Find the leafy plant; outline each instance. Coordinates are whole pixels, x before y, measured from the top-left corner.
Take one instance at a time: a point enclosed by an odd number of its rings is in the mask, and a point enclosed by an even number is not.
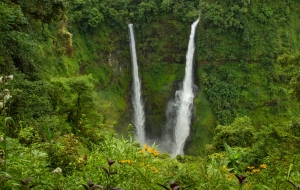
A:
[[[230,160],[230,163],[229,164],[234,168],[235,172],[238,172],[239,170],[237,166],[238,163],[239,165],[239,160],[240,160],[243,153],[243,151],[239,150],[241,151],[236,151],[232,150],[232,148],[228,145],[226,144],[228,143],[224,143],[224,146],[227,154]]]
[[[36,184],[30,185],[30,183],[33,179],[34,178],[30,177],[29,178],[25,180],[21,179],[19,180],[14,178],[9,174],[5,172],[1,171],[0,174],[0,181],[14,181],[19,183],[17,184],[13,183],[7,184],[6,183],[3,189],[8,190],[8,189],[12,189],[14,187],[21,190],[25,190],[34,188],[34,187],[38,185]]]
[[[81,185],[87,190],[102,189],[106,188],[105,187],[100,185],[94,184],[91,179],[87,182],[87,185],[83,184]]]
[[[99,167],[106,172],[107,176],[106,186],[96,185],[95,185],[91,183],[89,184],[89,186],[92,185],[91,189],[102,188],[100,189],[115,190],[123,190],[123,189],[115,187],[112,186],[111,176],[115,174],[117,174],[117,172],[116,171],[112,171],[111,167],[115,162],[115,161],[108,159],[107,160],[108,168],[107,168],[103,166]],[[87,187],[83,185],[85,188]],[[90,181],[91,182],[91,179]]]

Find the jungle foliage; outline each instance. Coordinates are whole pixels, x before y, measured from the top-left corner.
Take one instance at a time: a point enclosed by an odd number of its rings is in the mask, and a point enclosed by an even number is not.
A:
[[[170,188],[201,189],[288,189],[299,185],[299,144],[300,132],[299,115],[300,91],[299,80],[300,47],[299,0],[282,1],[230,0],[76,0],[0,0],[0,150],[0,189],[91,189],[100,188],[149,189]],[[190,135],[185,150],[189,156],[179,156],[172,158],[166,153],[160,153],[155,145],[142,147],[133,140],[131,127],[127,127],[131,121],[132,107],[130,101],[131,87],[131,65],[127,24],[134,23],[136,43],[146,117],[147,134],[152,137],[160,135],[165,124],[167,104],[179,87],[184,75],[185,59],[191,23],[200,16],[200,20],[196,35],[196,49],[194,73],[195,89],[194,112]],[[122,136],[121,141],[116,137],[115,130]]]

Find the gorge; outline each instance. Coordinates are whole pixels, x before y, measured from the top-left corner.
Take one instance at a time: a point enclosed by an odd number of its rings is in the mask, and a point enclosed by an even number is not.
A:
[[[191,31],[189,39],[188,48],[186,55],[186,60],[185,75],[183,80],[182,89],[176,91],[175,96],[175,100],[170,101],[171,106],[167,107],[167,113],[171,113],[176,117],[172,117],[168,118],[172,121],[167,121],[166,129],[167,133],[163,134],[163,139],[157,140],[161,143],[157,145],[163,147],[161,151],[167,151],[174,156],[179,154],[183,155],[185,142],[189,135],[193,106],[194,97],[193,90],[194,86],[193,79],[193,67],[195,47],[195,41],[194,39],[197,25],[200,19],[199,17],[191,26]],[[145,123],[144,117],[145,116],[141,94],[141,85],[140,79],[138,73],[138,68],[134,36],[133,24],[129,24],[130,46],[131,56],[132,60],[133,80],[133,87],[132,102],[134,110],[133,116],[134,120],[133,124],[134,124],[136,131],[136,137],[138,142],[143,145],[146,141],[145,136],[146,138],[144,122]],[[158,139],[156,136],[154,139]]]

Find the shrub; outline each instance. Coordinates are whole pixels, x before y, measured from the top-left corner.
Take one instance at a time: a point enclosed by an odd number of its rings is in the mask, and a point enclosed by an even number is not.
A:
[[[230,125],[226,126],[218,125],[215,130],[214,142],[213,143],[217,150],[224,150],[224,145],[225,141],[229,146],[234,147],[251,147],[255,140],[254,137],[255,131],[253,126],[249,117],[245,116],[246,117],[241,117],[234,120],[234,122]]]

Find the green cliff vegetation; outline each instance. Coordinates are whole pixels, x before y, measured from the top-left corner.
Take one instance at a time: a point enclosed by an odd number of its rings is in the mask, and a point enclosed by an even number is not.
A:
[[[296,0],[275,0],[271,1],[245,0],[101,0],[0,0],[0,120],[0,189],[112,189],[116,187],[127,189],[169,189],[169,182],[173,180],[183,189],[296,189],[299,183],[300,131],[299,123],[300,83],[299,65],[300,61],[300,2]],[[166,123],[165,113],[168,101],[172,99],[184,76],[185,60],[191,23],[201,15],[197,30],[194,81],[196,86],[191,131],[185,147],[186,156],[179,155],[172,159],[168,153],[158,152],[156,145],[142,147],[133,140],[131,93],[131,61],[127,24],[134,23],[136,45],[146,116],[146,132],[149,137],[160,136]],[[177,189],[176,185],[171,185],[171,189]]]

